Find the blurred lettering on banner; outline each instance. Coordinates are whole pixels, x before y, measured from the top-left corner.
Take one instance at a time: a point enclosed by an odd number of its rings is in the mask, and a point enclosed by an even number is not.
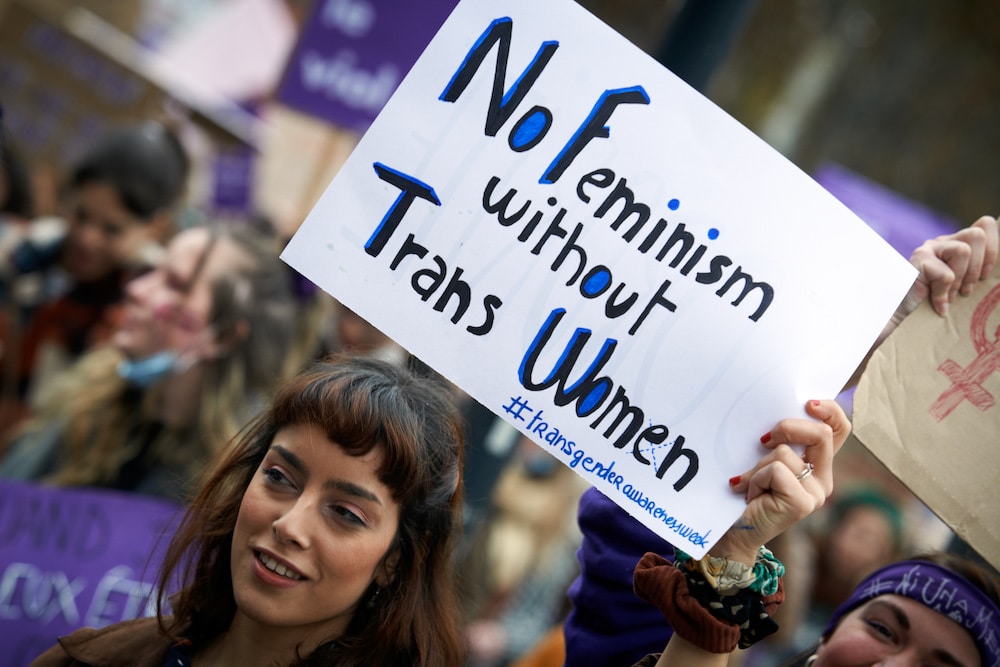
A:
[[[457,0],[317,0],[288,64],[277,94],[278,101],[298,110],[321,118],[347,129],[361,133],[367,129],[455,5]]]
[[[748,469],[762,454],[758,438],[783,417],[803,415],[806,400],[837,395],[912,283],[914,269],[848,209],[760,139],[571,0],[462,1],[424,52],[282,254],[286,261],[551,452],[654,531],[695,556],[702,556],[742,512],[743,500],[730,492],[727,479]]]
[[[25,666],[62,636],[82,627],[98,627],[155,613],[155,589],[159,566],[180,508],[174,504],[153,498],[98,489],[56,488],[0,480],[0,635],[5,638],[5,649],[0,665],[15,667]]]

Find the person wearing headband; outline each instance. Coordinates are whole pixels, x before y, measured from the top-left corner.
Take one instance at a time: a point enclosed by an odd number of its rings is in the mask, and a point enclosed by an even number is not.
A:
[[[641,559],[633,572],[635,594],[657,606],[674,631],[662,655],[649,655],[637,665],[647,667],[724,667],[735,648],[745,648],[778,629],[771,616],[783,599],[782,564],[762,546],[817,509],[832,488],[832,452],[824,443],[808,446],[802,461],[789,451],[778,457],[778,449],[765,457],[752,471],[739,477],[733,489],[746,495],[748,503],[744,514],[703,559],[695,560],[678,551],[673,562],[650,552]],[[817,644],[787,663],[787,667],[1000,667],[1000,577],[957,556],[939,555],[895,562],[870,574],[835,611]]]

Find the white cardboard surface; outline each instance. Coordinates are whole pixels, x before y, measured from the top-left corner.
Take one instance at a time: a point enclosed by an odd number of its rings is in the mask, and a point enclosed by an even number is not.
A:
[[[854,435],[900,480],[961,537],[995,567],[1000,567],[1000,512],[996,483],[1000,470],[1000,450],[996,447],[1000,424],[1000,408],[996,400],[1000,393],[1000,324],[1000,269],[995,269],[989,277],[978,284],[969,296],[960,296],[950,306],[947,317],[940,317],[927,301],[905,319],[871,357],[854,397]]]

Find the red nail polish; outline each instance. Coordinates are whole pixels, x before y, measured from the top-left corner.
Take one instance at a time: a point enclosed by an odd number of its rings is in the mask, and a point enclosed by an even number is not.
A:
[[[763,444],[767,444],[771,439],[771,433],[769,432],[760,437],[760,442]]]
[[[739,484],[741,478],[740,474],[736,476],[732,477],[729,480],[729,484],[732,488]]]
[[[819,400],[817,400],[813,399],[815,400],[810,400],[810,403],[814,406],[818,407],[821,405],[821,401]]]

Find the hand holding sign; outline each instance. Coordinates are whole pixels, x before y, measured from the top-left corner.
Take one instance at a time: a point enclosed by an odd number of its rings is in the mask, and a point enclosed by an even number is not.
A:
[[[982,216],[970,226],[955,233],[927,240],[913,254],[910,261],[921,272],[896,315],[900,320],[915,309],[923,300],[930,298],[933,309],[942,315],[947,314],[950,302],[960,293],[966,296],[970,294],[977,283],[990,275],[998,257],[998,241],[997,220],[990,216]]]
[[[854,431],[864,445],[954,530],[994,565],[1000,565],[1000,519],[994,494],[989,493],[1000,470],[1000,461],[995,445],[1000,418],[995,399],[1000,393],[1000,356],[998,352],[1000,277],[996,270],[997,220],[984,216],[969,229],[925,243],[915,254],[923,278],[934,274],[945,298],[967,290],[964,278],[978,273],[981,278],[966,298],[957,297],[947,309],[924,303],[909,316],[871,358],[854,398]],[[928,281],[924,294],[933,295],[935,281]],[[992,266],[992,272],[986,276],[982,270]],[[944,318],[934,310],[948,312]],[[901,381],[905,391],[896,391]]]
[[[759,547],[766,544],[796,523],[823,506],[833,489],[833,458],[850,433],[851,425],[842,408],[833,400],[810,400],[805,408],[811,419],[784,419],[761,440],[770,451],[752,470],[729,481],[734,491],[746,493],[747,506],[740,518],[710,551],[713,555],[753,565]],[[804,446],[804,454],[800,455],[788,445]]]

